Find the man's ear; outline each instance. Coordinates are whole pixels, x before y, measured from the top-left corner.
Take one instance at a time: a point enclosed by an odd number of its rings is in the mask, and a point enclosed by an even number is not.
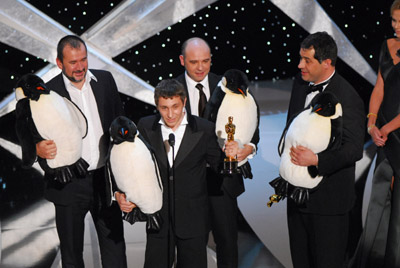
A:
[[[184,62],[184,57],[185,56],[181,55],[179,57],[181,65],[184,66],[185,65]]]
[[[330,67],[332,63],[332,60],[331,59],[327,59],[323,61],[323,66],[326,68]]]
[[[60,59],[57,57],[56,59],[56,63],[58,67],[58,68],[62,70],[63,69],[63,65]]]

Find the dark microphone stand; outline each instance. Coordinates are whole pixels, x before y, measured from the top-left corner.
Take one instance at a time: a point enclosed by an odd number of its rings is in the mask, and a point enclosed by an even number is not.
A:
[[[169,168],[168,192],[168,205],[169,217],[168,240],[168,261],[167,268],[171,268],[170,265],[170,251],[173,250],[174,252],[174,247],[173,249],[169,248],[171,247],[171,230],[174,230],[175,226],[175,182],[174,177],[175,173],[174,170],[175,154],[174,150],[175,140],[175,135],[172,133],[170,133],[168,142],[170,146],[172,149],[172,164]]]

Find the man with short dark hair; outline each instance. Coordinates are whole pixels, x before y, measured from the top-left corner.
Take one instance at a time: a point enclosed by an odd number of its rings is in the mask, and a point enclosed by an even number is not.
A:
[[[300,62],[298,67],[301,71],[301,79],[298,75],[293,85],[288,114],[288,120],[304,109],[319,92],[308,90],[314,84],[313,88],[331,92],[337,97],[342,106],[343,112],[343,134],[341,146],[335,150],[329,150],[316,154],[309,149],[302,146],[292,147],[290,154],[292,163],[302,166],[315,166],[319,175],[324,177],[317,189],[311,191],[308,201],[303,205],[297,205],[292,199],[288,197],[287,210],[288,223],[292,260],[295,268],[337,268],[344,267],[345,256],[349,227],[349,214],[354,202],[355,162],[362,158],[364,135],[364,112],[362,100],[354,89],[335,69],[337,54],[337,48],[334,39],[325,32],[318,32],[308,36],[301,44],[300,53]]]
[[[50,80],[47,85],[50,89],[71,100],[76,104],[87,118],[88,128],[88,133],[82,142],[82,157],[89,165],[87,176],[80,178],[73,178],[71,182],[64,185],[54,180],[51,174],[45,174],[47,185],[45,198],[54,203],[56,211],[56,225],[60,241],[62,267],[84,267],[83,256],[84,230],[84,222],[86,214],[90,211],[97,231],[101,255],[102,266],[111,268],[120,267],[126,267],[125,245],[121,213],[116,203],[109,207],[106,203],[106,196],[109,192],[105,183],[104,169],[105,155],[108,147],[109,139],[108,130],[111,124],[112,120],[123,113],[122,106],[116,85],[111,73],[105,71],[88,69],[87,49],[83,40],[77,36],[69,35],[61,39],[57,47],[57,65],[63,72]],[[37,143],[37,155],[44,159],[54,159],[57,153],[57,144],[50,140],[44,140]]]
[[[175,247],[177,251],[177,267],[207,268],[206,236],[209,229],[206,172],[207,163],[216,171],[221,160],[221,153],[214,130],[214,124],[204,119],[186,113],[185,104],[187,100],[183,85],[173,78],[161,81],[156,87],[154,95],[157,109],[159,114],[141,118],[137,126],[140,133],[149,144],[154,148],[163,184],[163,206],[161,210],[161,215],[163,219],[163,225],[159,232],[148,232],[145,257],[145,268],[171,267],[175,257]],[[116,193],[116,197],[123,212],[129,212],[136,206],[132,203],[127,202],[123,193]],[[174,148],[169,143],[171,134],[174,136]]]

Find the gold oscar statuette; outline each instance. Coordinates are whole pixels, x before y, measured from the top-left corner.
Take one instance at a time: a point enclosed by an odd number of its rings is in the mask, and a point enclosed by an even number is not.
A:
[[[227,155],[227,156],[224,160],[224,164],[222,172],[222,174],[236,174],[241,172],[238,168],[238,164],[237,157],[235,156]],[[225,131],[227,134],[227,141],[228,143],[234,141],[234,136],[236,128],[236,127],[233,123],[233,118],[234,117],[230,116],[228,118],[228,122],[225,126]]]

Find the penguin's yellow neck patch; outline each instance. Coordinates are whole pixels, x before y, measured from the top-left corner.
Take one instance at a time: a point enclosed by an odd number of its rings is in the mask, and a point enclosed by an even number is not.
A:
[[[15,96],[17,101],[21,99],[26,98],[26,96],[23,91],[21,87],[19,87],[15,89]]]

